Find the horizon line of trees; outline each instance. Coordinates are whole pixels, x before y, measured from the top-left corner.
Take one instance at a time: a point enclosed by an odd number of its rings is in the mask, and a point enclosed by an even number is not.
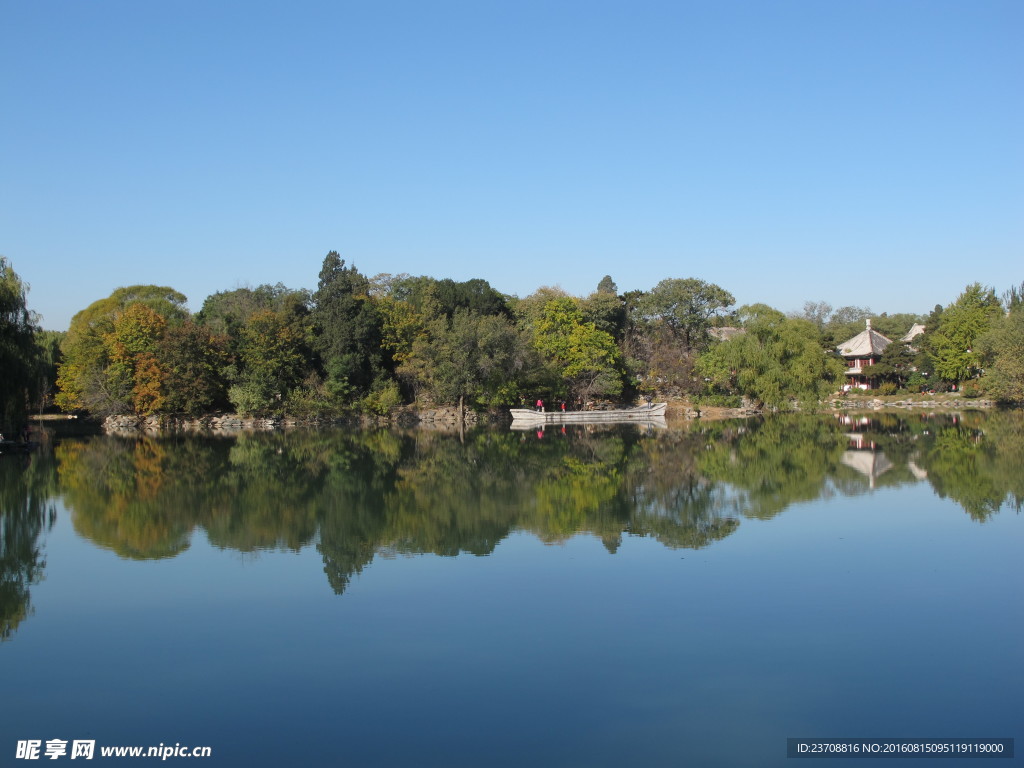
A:
[[[248,415],[338,416],[359,411],[383,414],[407,404],[483,409],[543,401],[575,408],[597,400],[629,401],[641,396],[694,398],[700,402],[730,404],[744,400],[777,409],[814,404],[843,386],[844,364],[835,347],[864,329],[864,321],[894,341],[872,371],[886,390],[957,388],[1009,402],[1024,402],[1024,283],[997,296],[994,289],[972,283],[947,308],[937,304],[931,315],[872,313],[866,306],[833,308],[822,302],[807,302],[802,313],[785,314],[763,303],[738,307],[726,288],[694,278],[666,278],[649,290],[621,293],[609,275],[587,297],[575,297],[556,287],[543,286],[525,299],[501,294],[480,278],[466,281],[386,273],[367,278],[332,250],[324,259],[316,291],[267,285],[213,293],[193,315],[186,307],[186,297],[169,286],[124,286],[75,314],[66,333],[42,331],[26,302],[27,289],[5,259],[0,256],[0,429],[17,429],[29,409],[58,408],[95,414],[200,414],[228,410]],[[925,324],[926,332],[907,345],[898,341],[915,322]],[[739,328],[741,333],[715,333],[721,327]]]

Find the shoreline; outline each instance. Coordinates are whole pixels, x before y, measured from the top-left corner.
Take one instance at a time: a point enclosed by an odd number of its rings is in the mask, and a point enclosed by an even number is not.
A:
[[[421,410],[407,407],[386,416],[364,414],[333,418],[280,416],[248,417],[227,413],[206,414],[198,417],[169,414],[157,416],[116,415],[100,419],[63,414],[48,414],[30,417],[31,422],[66,433],[98,433],[120,435],[194,433],[217,434],[337,427],[367,428],[378,427],[401,427],[451,431],[483,425],[498,425],[512,422],[507,411],[477,412],[466,410],[461,419],[458,407],[432,408]],[[834,413],[865,411],[933,411],[986,410],[1003,407],[991,399],[947,394],[919,399],[895,396],[876,396],[835,397],[821,403],[817,412]],[[686,400],[670,401],[666,416],[671,421],[714,421],[771,415],[780,411],[761,410],[749,404],[739,407],[700,406]]]
[[[817,413],[838,413],[862,411],[893,411],[908,412],[916,410],[938,412],[968,410],[986,410],[1006,407],[989,398],[970,398],[951,393],[918,398],[894,395],[886,396],[834,396],[820,403]],[[678,401],[669,405],[669,415],[676,418],[716,420],[772,415],[781,411],[763,410],[753,406],[729,407],[708,406],[704,407]],[[791,412],[803,412],[798,406]],[[1012,409],[1022,407],[1017,404],[1008,407]]]

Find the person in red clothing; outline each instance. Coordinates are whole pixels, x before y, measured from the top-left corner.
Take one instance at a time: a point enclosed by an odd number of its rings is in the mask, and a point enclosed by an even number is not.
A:
[[[536,403],[536,407],[538,412],[542,412],[544,409],[543,401],[539,398]]]

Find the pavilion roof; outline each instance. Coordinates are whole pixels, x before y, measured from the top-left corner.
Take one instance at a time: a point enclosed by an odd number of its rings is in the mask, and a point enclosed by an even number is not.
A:
[[[915,323],[907,333],[900,340],[905,343],[912,341],[915,337],[924,333],[926,329],[924,325]]]
[[[867,320],[867,326],[865,330],[840,345],[836,349],[843,357],[870,357],[880,355],[892,342],[886,337],[870,327],[870,320]]]

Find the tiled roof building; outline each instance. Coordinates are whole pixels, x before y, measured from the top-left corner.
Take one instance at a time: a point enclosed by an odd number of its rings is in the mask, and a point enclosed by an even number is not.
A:
[[[847,382],[846,389],[854,388],[867,389],[873,386],[872,378],[867,369],[877,363],[883,352],[893,341],[871,328],[871,321],[867,318],[865,330],[837,347],[837,352],[847,361]]]

